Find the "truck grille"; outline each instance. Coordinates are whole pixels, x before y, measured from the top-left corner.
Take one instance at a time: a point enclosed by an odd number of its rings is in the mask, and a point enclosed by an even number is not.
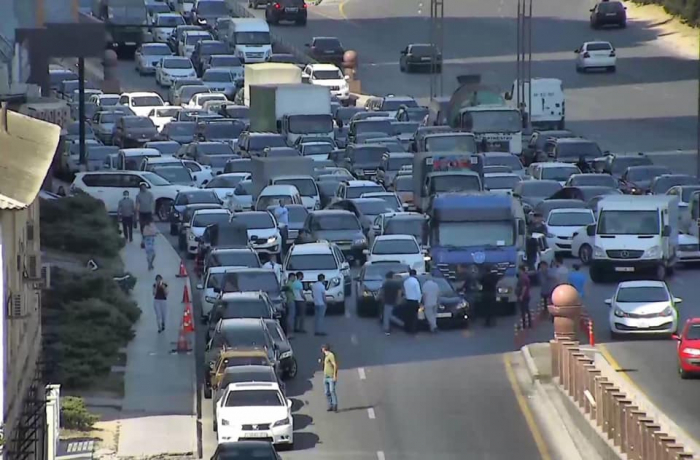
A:
[[[242,430],[247,431],[265,431],[270,429],[270,424],[259,424],[255,425],[249,424],[246,424],[242,425]]]
[[[511,268],[511,264],[507,262],[503,262],[495,264],[437,264],[437,268],[445,278],[451,281],[463,281],[467,279],[468,274],[473,272],[475,267],[478,271],[479,274],[489,271],[496,270],[500,276],[504,275],[507,270]]]
[[[661,314],[657,313],[643,314],[628,313],[629,318],[655,318],[659,316]]]
[[[248,58],[261,58],[263,57],[263,53],[261,52],[247,52],[249,53],[245,53],[245,57]]]
[[[641,258],[644,252],[643,250],[608,250],[606,252],[608,257],[612,259],[637,259]]]

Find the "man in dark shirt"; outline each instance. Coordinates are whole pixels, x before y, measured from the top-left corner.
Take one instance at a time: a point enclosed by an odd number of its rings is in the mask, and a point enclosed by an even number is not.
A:
[[[532,220],[529,225],[529,230],[530,234],[535,233],[541,233],[546,234],[547,232],[546,224],[544,222],[543,216],[539,213],[535,213]]]
[[[402,283],[396,279],[394,272],[390,271],[386,273],[386,278],[381,288],[380,295],[380,300],[383,305],[383,313],[382,322],[384,331],[387,336],[390,335],[391,327],[391,317],[395,307],[399,304],[402,287]]]
[[[532,323],[530,311],[530,293],[531,283],[527,267],[522,264],[519,268],[518,278],[516,288],[517,304],[521,315],[523,328],[532,328]]]
[[[492,327],[494,320],[494,311],[497,305],[496,298],[497,284],[500,279],[500,277],[496,271],[488,270],[483,275],[481,280],[483,296],[482,294],[481,304],[486,327]]]

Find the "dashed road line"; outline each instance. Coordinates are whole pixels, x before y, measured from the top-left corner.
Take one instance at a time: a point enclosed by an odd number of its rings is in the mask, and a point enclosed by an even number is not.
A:
[[[383,451],[377,451],[377,459],[380,460],[384,460],[386,459],[385,455]]]
[[[369,419],[376,419],[376,415],[374,409],[372,408],[368,408],[367,411]]]
[[[354,334],[352,334],[350,340],[351,338],[351,342],[353,345],[357,345],[359,344],[359,340],[357,336]]]
[[[360,367],[358,370],[359,378],[362,380],[366,380],[366,373],[364,368]]]

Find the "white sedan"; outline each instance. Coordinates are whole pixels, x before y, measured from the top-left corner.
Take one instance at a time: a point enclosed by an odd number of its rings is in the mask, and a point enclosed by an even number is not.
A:
[[[153,122],[160,132],[166,124],[170,123],[177,114],[178,110],[179,111],[183,109],[180,107],[172,107],[169,106],[165,107],[156,107],[151,110],[147,115]]]
[[[193,96],[190,100],[184,107],[191,109],[201,109],[205,102],[211,101],[215,101],[228,102],[228,100],[224,94],[220,93],[198,93]]]
[[[407,265],[418,273],[424,273],[427,258],[425,254],[421,249],[415,237],[411,235],[403,235],[394,234],[377,236],[374,240],[371,249],[364,251],[367,256],[367,262],[372,263],[386,261],[398,262]]]
[[[188,58],[176,56],[163,58],[156,66],[155,75],[156,82],[159,86],[170,87],[176,79],[194,78],[198,77],[190,59]]]
[[[226,201],[227,197],[232,196],[234,191],[239,183],[245,180],[252,180],[252,176],[251,173],[245,172],[238,172],[236,173],[226,173],[218,175],[206,184],[205,189],[213,189],[221,201]]]
[[[576,62],[576,68],[577,72],[585,72],[591,69],[604,69],[609,72],[615,72],[616,68],[616,53],[615,49],[611,43],[602,41],[596,41],[592,42],[586,42],[578,49],[574,51],[577,55]]]
[[[199,239],[209,225],[225,223],[230,220],[231,213],[226,209],[203,209],[194,212],[191,221],[185,225],[186,229],[186,244],[188,256],[193,256],[197,254],[199,247]]]
[[[625,334],[660,334],[667,335],[676,334],[678,327],[678,318],[677,305],[683,301],[671,295],[665,282],[661,281],[645,280],[641,281],[626,281],[619,284],[613,297],[604,301],[610,307],[609,318],[609,326],[613,338]]]
[[[164,58],[172,56],[172,53],[169,47],[164,43],[145,43],[137,49],[134,56],[135,64],[135,70],[142,75],[155,73],[157,64]]]
[[[547,238],[548,246],[554,249],[555,252],[559,252],[571,255],[579,255],[572,252],[572,242],[574,233],[585,231],[582,227],[585,227],[595,222],[595,218],[592,211],[586,208],[577,209],[569,209],[564,208],[552,210],[548,216],[546,224],[547,228]]]

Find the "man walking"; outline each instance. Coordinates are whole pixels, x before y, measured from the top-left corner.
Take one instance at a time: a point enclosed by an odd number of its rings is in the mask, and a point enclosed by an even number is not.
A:
[[[155,210],[155,199],[152,193],[148,189],[146,183],[141,183],[139,192],[136,196],[135,203],[136,213],[137,213],[140,226],[140,231],[142,232],[145,225],[153,221]],[[142,240],[141,246],[143,249],[144,243]]]
[[[324,376],[324,388],[327,399],[328,407],[328,411],[338,412],[338,405],[336,389],[338,378],[338,368],[335,354],[332,352],[329,344],[324,344],[321,348],[323,355],[322,359]]]
[[[168,285],[163,280],[162,276],[158,274],[155,279],[153,287],[154,303],[154,307],[158,329],[158,333],[162,333],[165,329],[165,325],[167,317],[167,307]]]
[[[304,334],[306,333],[305,326],[306,306],[306,302],[303,291],[303,285],[302,281],[304,276],[302,272],[296,272],[296,279],[292,286],[295,302],[296,313],[295,315],[294,332]]]
[[[422,303],[425,316],[429,326],[430,332],[435,333],[438,331],[437,322],[437,315],[440,292],[440,289],[437,283],[432,277],[428,277],[422,287]]]
[[[322,274],[319,274],[316,282],[312,286],[312,293],[315,310],[315,336],[323,336],[327,335],[324,331],[323,324],[324,326],[324,320],[327,308],[325,296],[326,294],[326,290],[324,282],[326,277]]]
[[[293,333],[295,326],[296,306],[294,292],[294,284],[296,280],[296,275],[293,273],[289,273],[286,283],[283,289],[285,293],[286,301],[286,332],[289,339],[293,338]]]
[[[278,223],[288,225],[289,221],[288,218],[289,212],[284,203],[282,199],[278,201],[278,206],[274,208],[273,213],[278,222]]]
[[[403,289],[405,300],[406,310],[404,319],[406,332],[414,335],[417,331],[417,316],[422,296],[421,287],[419,282],[416,277],[417,273],[413,268],[409,272],[409,277],[407,277],[403,284]]]
[[[124,237],[127,242],[133,242],[133,231],[135,212],[135,201],[129,197],[129,191],[125,190],[123,193],[123,197],[119,202],[117,211],[119,220],[121,221]]]
[[[380,291],[380,299],[383,305],[382,325],[385,335],[389,336],[391,332],[391,316],[393,315],[394,309],[399,303],[400,295],[402,287],[401,283],[396,279],[393,271],[389,271],[386,275],[385,280]]]
[[[557,278],[546,262],[543,261],[539,263],[538,272],[540,287],[540,291],[541,303],[543,304],[546,312],[551,299],[551,295],[558,282]]]
[[[516,287],[517,304],[520,311],[523,328],[532,328],[532,322],[530,310],[530,291],[531,285],[527,267],[524,265],[519,266],[519,272]]]

